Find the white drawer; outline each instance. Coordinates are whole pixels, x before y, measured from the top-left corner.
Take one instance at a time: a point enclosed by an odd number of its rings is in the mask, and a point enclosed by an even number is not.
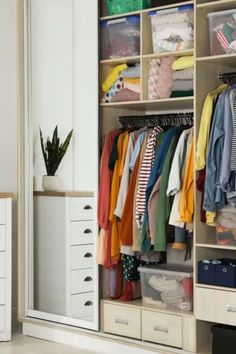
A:
[[[5,224],[6,222],[6,204],[5,199],[1,199],[0,197],[0,224]]]
[[[5,278],[6,274],[6,257],[5,252],[0,252],[0,278]]]
[[[73,270],[70,272],[71,278],[70,293],[73,294],[81,293],[90,292],[94,290],[94,273],[93,269],[84,269],[82,270]]]
[[[0,305],[5,305],[6,294],[5,283],[5,279],[0,279]]]
[[[5,251],[6,247],[6,229],[5,225],[0,225],[0,251]]]
[[[0,306],[0,332],[6,331],[5,330],[5,315],[6,309],[5,311],[5,306]]]
[[[71,228],[71,245],[75,245],[92,244],[94,241],[94,222],[92,221],[79,221],[75,222],[70,222]]]
[[[173,315],[143,310],[142,313],[142,338],[143,340],[162,344],[175,347],[182,348],[182,316]]]
[[[123,336],[132,338],[141,339],[141,310],[125,306],[115,305],[104,303],[104,332],[111,333]]]
[[[92,245],[85,245],[87,246],[81,245],[83,246],[71,246],[71,269],[79,269],[92,268],[94,264],[94,246]]]
[[[71,198],[70,201],[70,217],[71,221],[88,220],[93,220],[94,218],[94,198],[92,197],[86,197],[82,198]]]
[[[202,320],[236,326],[236,294],[235,292],[216,290],[197,287],[196,292],[196,318]]]
[[[86,317],[93,316],[94,312],[94,295],[93,291],[88,293],[73,295],[71,295],[70,300],[70,316],[74,318],[82,318]]]

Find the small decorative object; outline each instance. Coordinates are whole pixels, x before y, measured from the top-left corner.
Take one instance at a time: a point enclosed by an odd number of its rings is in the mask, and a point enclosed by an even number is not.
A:
[[[42,132],[40,127],[40,136],[41,146],[47,174],[43,176],[42,186],[44,191],[57,191],[59,188],[59,177],[55,175],[56,172],[68,148],[73,132],[73,130],[70,131],[64,143],[60,143],[60,139],[58,136],[58,128],[56,125],[53,134],[51,142],[48,136],[45,145],[44,142]]]

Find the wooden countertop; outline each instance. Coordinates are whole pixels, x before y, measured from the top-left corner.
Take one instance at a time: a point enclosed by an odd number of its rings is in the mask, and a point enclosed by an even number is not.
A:
[[[13,198],[14,194],[10,192],[0,192],[0,199],[11,198]]]
[[[56,197],[94,197],[94,193],[90,191],[34,191],[34,196],[39,196]]]

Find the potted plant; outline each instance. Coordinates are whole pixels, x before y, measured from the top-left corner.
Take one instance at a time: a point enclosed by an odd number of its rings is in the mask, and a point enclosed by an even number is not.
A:
[[[59,186],[59,178],[55,174],[62,160],[65,155],[71,140],[73,132],[73,130],[70,131],[67,137],[64,142],[65,143],[60,143],[60,139],[58,136],[58,127],[56,126],[53,133],[52,140],[48,137],[45,144],[44,142],[43,135],[40,127],[40,136],[41,146],[47,174],[43,176],[42,186],[44,191],[54,191],[58,190]]]

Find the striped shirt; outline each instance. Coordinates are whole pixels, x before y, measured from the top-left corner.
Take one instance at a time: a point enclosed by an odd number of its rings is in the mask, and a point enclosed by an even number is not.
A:
[[[231,171],[236,171],[236,89],[232,89],[230,97],[230,101],[231,105],[233,122],[233,130],[232,141],[231,160]]]
[[[140,228],[142,221],[146,208],[146,198],[145,198],[148,181],[150,176],[152,167],[155,159],[155,149],[156,145],[157,135],[162,132],[161,128],[157,126],[157,127],[153,128],[148,137],[147,145],[146,148],[143,160],[141,163],[141,166],[138,178],[138,186],[136,200],[136,217],[137,223]]]

